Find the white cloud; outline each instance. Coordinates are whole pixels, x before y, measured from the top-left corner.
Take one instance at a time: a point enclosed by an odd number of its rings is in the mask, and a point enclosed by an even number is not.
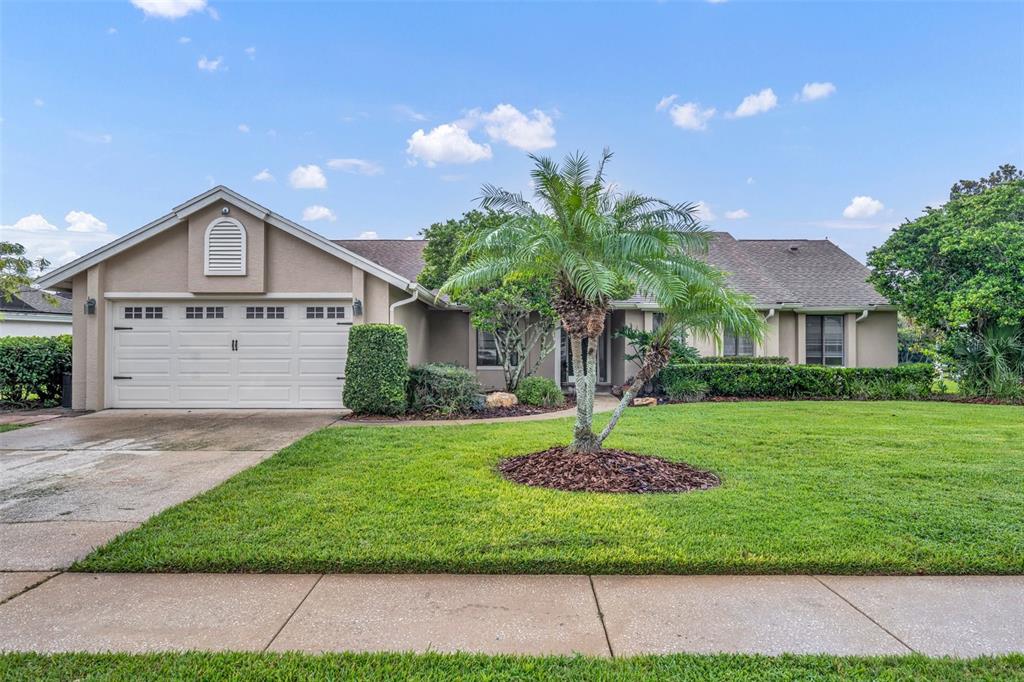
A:
[[[212,6],[207,7],[207,13],[209,17],[215,21],[219,21],[221,17],[218,10]]]
[[[669,111],[670,118],[675,126],[688,130],[695,130],[699,131],[706,130],[708,121],[716,114],[716,108],[711,108],[701,109],[700,104],[693,102],[688,102],[681,105],[672,105]]]
[[[655,111],[663,111],[669,107],[678,97],[675,93],[661,98],[656,106]]]
[[[753,116],[762,113],[766,112],[776,107],[778,103],[778,99],[774,92],[771,88],[766,88],[757,93],[749,95],[745,97],[735,111],[731,113],[731,117],[738,118]]]
[[[113,139],[111,134],[107,133],[97,133],[78,131],[69,131],[70,135],[78,140],[92,144],[110,144]]]
[[[148,16],[172,20],[181,18],[193,12],[205,10],[207,5],[207,0],[131,0],[132,5],[140,9]]]
[[[33,232],[47,232],[56,231],[58,228],[50,223],[40,214],[31,214],[21,218],[11,225],[0,225],[0,230],[4,231]]]
[[[752,185],[755,184],[755,179],[752,177],[748,177],[746,180],[746,184],[748,185]]]
[[[38,98],[34,98],[33,102],[34,106],[41,108],[41,107],[45,106],[45,101],[41,98],[36,97]]]
[[[696,218],[703,222],[709,222],[715,220],[717,217],[709,204],[708,204],[702,200],[695,203],[695,210]]]
[[[302,219],[305,221],[311,221],[326,220],[332,222],[336,221],[336,216],[332,210],[322,205],[313,205],[305,208],[302,215]]]
[[[800,93],[797,97],[798,101],[808,102],[826,98],[836,92],[836,86],[830,82],[812,82],[804,85]]]
[[[746,210],[741,208],[736,210],[728,211],[724,214],[725,218],[731,220],[739,220],[748,218],[750,215]]]
[[[418,122],[423,122],[428,120],[428,117],[424,114],[407,105],[401,104],[393,106],[394,112],[399,116],[408,120]]]
[[[847,207],[843,211],[843,217],[849,219],[860,219],[869,218],[877,214],[883,210],[884,206],[882,202],[869,196],[855,196]]]
[[[380,174],[384,171],[381,166],[374,162],[356,158],[339,158],[328,160],[327,165],[331,169],[344,171],[350,173],[371,176]]]
[[[108,35],[114,35],[118,33],[118,29],[115,27],[109,27],[107,30]]]
[[[242,133],[246,133],[246,134],[250,132],[250,128],[247,124],[243,123],[242,123],[237,126],[237,130]]]
[[[355,239],[379,239],[379,234],[375,231],[364,231],[359,234]]]
[[[289,180],[291,187],[299,189],[323,189],[327,187],[327,181],[320,167],[314,164],[296,167],[289,175]]]
[[[250,60],[255,60],[256,48],[252,46],[245,48],[244,52],[248,56]]]
[[[197,61],[197,67],[201,70],[209,72],[214,72],[221,69],[223,61],[223,57],[219,56],[215,59],[209,59],[204,55]]]
[[[191,38],[187,36],[182,36],[178,38],[177,42],[180,44],[187,44],[191,42]]]
[[[107,224],[89,213],[81,211],[73,210],[65,214],[65,221],[68,223],[67,232],[76,232],[99,233],[107,231]]]
[[[255,175],[252,179],[253,181],[262,182],[272,182],[275,180],[273,175],[265,168]]]
[[[438,125],[428,133],[421,129],[417,130],[407,141],[407,153],[413,162],[422,161],[430,168],[440,163],[467,164],[493,158],[490,145],[477,143],[471,139],[466,128],[454,123]]]
[[[0,225],[0,233],[11,233],[6,239],[22,244],[26,249],[26,253],[31,259],[44,258],[50,262],[52,266],[60,266],[114,239],[118,235],[113,235],[105,231],[106,225],[87,212],[70,211],[65,218],[69,224],[68,229],[62,230],[51,224],[41,214],[31,214],[20,219],[12,225]],[[96,224],[102,225],[103,229],[80,230],[72,231],[76,227],[84,224],[95,228]]]
[[[483,122],[485,131],[492,140],[501,141],[513,147],[530,152],[550,148],[556,145],[553,119],[545,113],[537,109],[532,110],[529,115],[524,114],[512,105],[501,103],[489,112],[471,111],[468,116],[470,121],[479,120]]]

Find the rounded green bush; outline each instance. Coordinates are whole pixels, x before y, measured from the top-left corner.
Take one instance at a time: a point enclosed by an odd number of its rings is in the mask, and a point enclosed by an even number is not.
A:
[[[526,405],[542,407],[554,407],[564,404],[564,396],[558,386],[552,379],[538,376],[529,376],[520,381],[515,393],[519,402]]]
[[[72,349],[72,338],[69,334],[50,337],[0,337],[0,403],[24,404],[37,401],[45,405],[59,404],[61,399],[63,373],[71,371]]]
[[[399,415],[406,411],[406,387],[408,382],[407,335],[404,327],[388,324],[359,324],[352,327],[350,333],[343,394],[343,404],[357,414]]]
[[[461,366],[442,363],[431,363],[411,368],[409,372],[408,397],[410,409],[414,412],[434,413],[446,416],[469,413],[474,409],[481,389],[475,373]]]

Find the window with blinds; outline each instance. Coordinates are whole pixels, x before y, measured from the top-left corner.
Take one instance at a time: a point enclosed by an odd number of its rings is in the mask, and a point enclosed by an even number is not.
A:
[[[236,220],[227,217],[215,220],[208,226],[205,237],[205,247],[204,258],[206,275],[230,275],[237,276],[246,274],[246,235],[245,228]]]

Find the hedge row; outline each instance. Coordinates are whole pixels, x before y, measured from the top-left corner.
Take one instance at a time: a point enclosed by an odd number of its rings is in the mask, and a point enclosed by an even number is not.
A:
[[[48,337],[0,337],[0,401],[5,403],[22,404],[38,402],[48,405],[58,404],[61,398],[63,374],[71,371],[72,353],[72,337],[67,335]]]
[[[668,393],[672,395],[674,386],[684,386],[688,383],[699,382],[707,386],[707,395],[714,397],[862,399],[915,399],[930,396],[937,375],[934,367],[927,363],[903,365],[889,368],[850,368],[803,365],[703,363],[691,365],[666,367],[659,375]]]
[[[700,362],[707,364],[764,364],[785,365],[789,363],[789,359],[784,356],[711,356],[700,358]]]

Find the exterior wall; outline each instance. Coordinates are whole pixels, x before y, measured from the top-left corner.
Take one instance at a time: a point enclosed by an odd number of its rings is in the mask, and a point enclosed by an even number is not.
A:
[[[766,320],[766,329],[764,339],[756,345],[755,351],[755,355],[760,356],[780,356],[780,322],[778,310],[776,313]]]
[[[188,292],[189,233],[187,223],[181,223],[105,261],[108,275],[104,291],[141,292]],[[81,306],[76,306],[72,314],[78,315]],[[97,299],[98,304],[103,300]]]
[[[45,337],[72,334],[72,324],[70,320],[63,318],[56,320],[20,319],[15,312],[0,313],[0,337],[19,337],[38,336]]]
[[[346,262],[280,230],[271,227],[266,230],[265,244],[266,252],[271,255],[266,261],[266,289],[270,292],[280,293],[335,292],[348,294],[353,292],[353,266]]]
[[[72,282],[72,308],[73,312],[72,327],[72,333],[74,341],[72,347],[72,409],[82,410],[86,409],[86,389],[89,378],[87,370],[87,359],[89,352],[87,329],[88,318],[84,314],[83,309],[87,296],[87,274],[83,273],[76,276]]]
[[[391,287],[388,283],[365,272],[363,276],[364,284],[363,305],[364,309],[362,318],[359,322],[372,323],[386,323],[390,322]],[[409,294],[405,294],[406,299]]]
[[[454,364],[469,368],[471,364],[471,351],[476,351],[470,336],[471,328],[468,314],[458,311],[431,310],[427,315],[428,338],[427,343],[427,361]]]
[[[888,367],[898,365],[897,312],[872,312],[863,320],[856,324],[857,354],[858,367]]]
[[[425,305],[417,301],[412,303],[401,306],[395,309],[395,318],[392,322],[406,327],[408,342],[408,362],[412,365],[422,364],[428,361],[429,351],[429,334],[428,311]]]
[[[188,222],[188,291],[195,293],[262,293],[266,291],[266,260],[265,237],[268,229],[263,220],[223,201],[219,201],[190,216]],[[242,276],[208,276],[204,274],[204,243],[206,231],[211,222],[222,217],[222,208],[229,208],[227,216],[240,222],[246,230],[246,274]]]
[[[791,365],[798,362],[797,340],[798,336],[797,327],[797,314],[787,311],[777,311],[776,316],[777,320],[778,338],[778,350],[775,355],[787,357]]]

